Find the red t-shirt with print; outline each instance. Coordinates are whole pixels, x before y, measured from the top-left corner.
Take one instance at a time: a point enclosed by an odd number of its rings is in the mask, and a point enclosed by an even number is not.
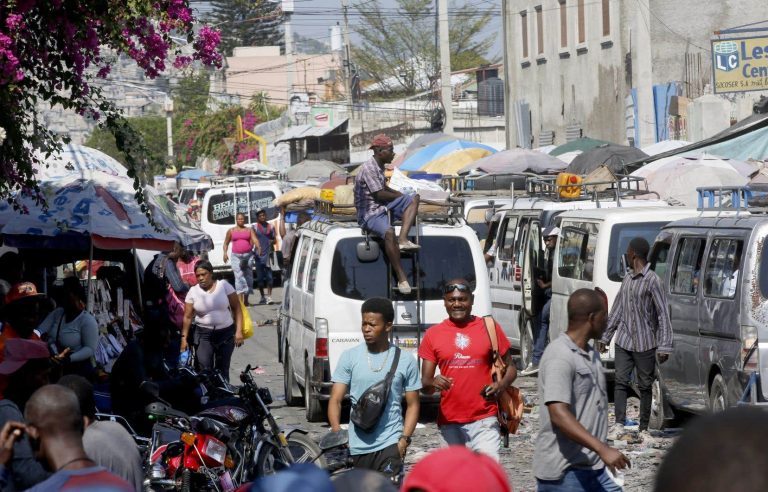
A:
[[[453,379],[453,385],[449,390],[442,392],[438,420],[438,425],[470,423],[496,414],[497,406],[495,402],[490,402],[481,396],[481,391],[486,385],[491,384],[491,344],[483,317],[473,316],[469,322],[463,325],[458,325],[449,319],[431,327],[427,330],[418,351],[420,358],[436,363],[442,375]],[[509,342],[498,323],[495,324],[500,354],[506,354],[510,348]]]

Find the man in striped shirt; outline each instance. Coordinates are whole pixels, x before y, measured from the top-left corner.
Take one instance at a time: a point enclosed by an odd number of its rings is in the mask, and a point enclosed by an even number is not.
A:
[[[616,422],[609,433],[608,439],[618,439],[624,432],[627,398],[632,370],[636,370],[640,399],[639,431],[644,440],[650,438],[648,431],[652,399],[652,386],[655,375],[655,363],[665,363],[672,350],[672,332],[667,300],[657,274],[651,270],[647,259],[650,247],[645,239],[638,237],[631,240],[626,251],[626,260],[631,269],[625,276],[609,316],[608,325],[600,342],[600,350],[605,351],[615,333],[615,389],[614,393]]]

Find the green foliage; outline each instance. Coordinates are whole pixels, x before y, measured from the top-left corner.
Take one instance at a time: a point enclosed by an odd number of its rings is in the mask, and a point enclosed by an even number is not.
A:
[[[362,20],[355,30],[363,41],[360,45],[352,47],[352,62],[379,83],[394,77],[397,82],[387,89],[408,95],[429,89],[429,78],[439,75],[439,53],[435,45],[435,19],[434,0],[397,0],[397,17],[392,17],[391,8],[382,9],[379,0],[368,0],[354,5]],[[488,63],[486,56],[494,41],[495,33],[484,34],[493,12],[491,7],[484,8],[468,3],[458,7],[450,6],[450,34],[451,68],[454,72]],[[419,76],[426,73],[427,77]]]
[[[210,78],[210,73],[206,71],[201,71],[197,73],[192,72],[185,75],[178,83],[178,87],[173,90],[174,112],[183,115],[193,113],[203,114],[206,110],[209,96]]]
[[[167,144],[166,118],[159,116],[147,116],[126,119],[126,124],[140,136],[147,151],[144,179],[149,179],[152,175],[162,174],[166,166]],[[98,127],[94,131],[85,143],[86,146],[98,149],[122,163],[127,165],[128,159],[126,153],[118,149],[115,136],[106,128]]]
[[[213,11],[210,21],[221,28],[222,34],[219,48],[221,52],[227,56],[232,56],[234,47],[243,46],[280,46],[284,49],[284,39],[282,25],[284,17],[280,3],[267,0],[211,0]]]

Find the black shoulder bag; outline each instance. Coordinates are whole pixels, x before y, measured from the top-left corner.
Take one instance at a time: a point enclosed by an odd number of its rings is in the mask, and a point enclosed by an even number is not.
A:
[[[392,384],[393,379],[399,360],[400,352],[400,348],[396,346],[393,363],[387,375],[383,381],[378,382],[366,389],[351,409],[350,417],[350,421],[354,423],[355,427],[365,432],[370,432],[375,428],[387,403]]]

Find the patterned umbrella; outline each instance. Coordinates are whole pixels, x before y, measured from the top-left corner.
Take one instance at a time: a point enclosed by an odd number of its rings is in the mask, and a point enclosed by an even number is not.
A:
[[[401,171],[412,171],[425,170],[428,165],[432,162],[455,151],[475,148],[487,150],[490,153],[495,153],[496,149],[484,144],[463,140],[450,140],[446,141],[440,141],[427,146],[405,159],[399,167]]]

